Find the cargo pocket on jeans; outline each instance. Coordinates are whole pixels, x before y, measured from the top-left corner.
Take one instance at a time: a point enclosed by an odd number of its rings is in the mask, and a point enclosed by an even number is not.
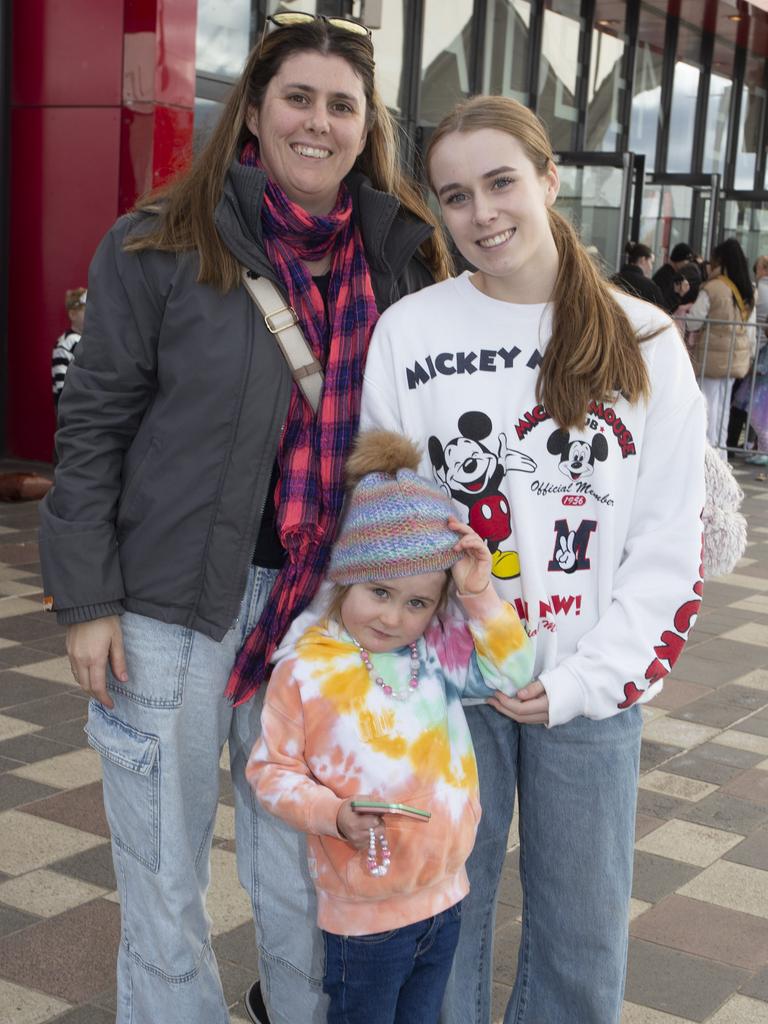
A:
[[[89,717],[85,728],[89,744],[101,755],[105,809],[113,841],[153,872],[158,872],[160,860],[159,791],[159,738],[139,731],[107,712],[98,702],[92,700],[89,705]]]

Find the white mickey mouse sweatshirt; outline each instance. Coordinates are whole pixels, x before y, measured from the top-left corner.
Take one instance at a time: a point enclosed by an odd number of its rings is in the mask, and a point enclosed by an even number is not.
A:
[[[648,402],[592,402],[583,430],[562,431],[535,398],[536,377],[552,329],[550,304],[517,305],[493,299],[478,291],[467,273],[403,298],[381,316],[373,335],[366,366],[360,427],[399,430],[423,446],[422,474],[436,480],[452,497],[459,514],[486,540],[493,557],[494,583],[500,595],[514,605],[536,645],[535,675],[548,691],[551,727],[580,715],[599,720],[655,696],[681,652],[702,601],[701,513],[704,502],[705,410],[687,354],[672,321],[660,309],[624,293],[614,294],[640,334],[662,327],[659,335],[641,344],[653,388]]]

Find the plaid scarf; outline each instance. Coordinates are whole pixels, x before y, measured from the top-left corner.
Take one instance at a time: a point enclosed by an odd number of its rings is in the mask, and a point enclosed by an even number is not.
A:
[[[324,370],[324,388],[316,417],[294,382],[286,421],[278,449],[279,482],[275,492],[277,533],[288,557],[279,572],[261,618],[240,651],[225,692],[236,705],[248,699],[268,675],[271,657],[293,619],[310,603],[324,575],[343,504],[345,460],[358,424],[363,372],[369,342],[378,314],[360,232],[354,221],[350,192],[342,182],[334,209],[326,216],[313,216],[290,200],[276,183],[268,179],[262,206],[262,231],[267,255],[299,320],[305,338]],[[331,253],[328,311],[303,261],[317,261]],[[250,143],[244,149],[240,162],[259,166],[256,148]]]

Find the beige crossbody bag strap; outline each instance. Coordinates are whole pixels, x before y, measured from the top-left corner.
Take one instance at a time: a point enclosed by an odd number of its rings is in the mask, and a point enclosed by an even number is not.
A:
[[[251,297],[263,315],[267,328],[274,336],[291,370],[293,378],[315,414],[319,407],[323,384],[322,366],[315,358],[304,336],[293,308],[287,304],[274,284],[265,277],[253,277],[247,269],[243,268],[242,279]]]

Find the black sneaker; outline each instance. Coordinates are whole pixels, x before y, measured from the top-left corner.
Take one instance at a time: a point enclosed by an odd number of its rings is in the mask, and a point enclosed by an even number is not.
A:
[[[270,1024],[268,1013],[261,992],[260,982],[256,981],[245,994],[243,998],[244,1007],[247,1015],[252,1024]]]

